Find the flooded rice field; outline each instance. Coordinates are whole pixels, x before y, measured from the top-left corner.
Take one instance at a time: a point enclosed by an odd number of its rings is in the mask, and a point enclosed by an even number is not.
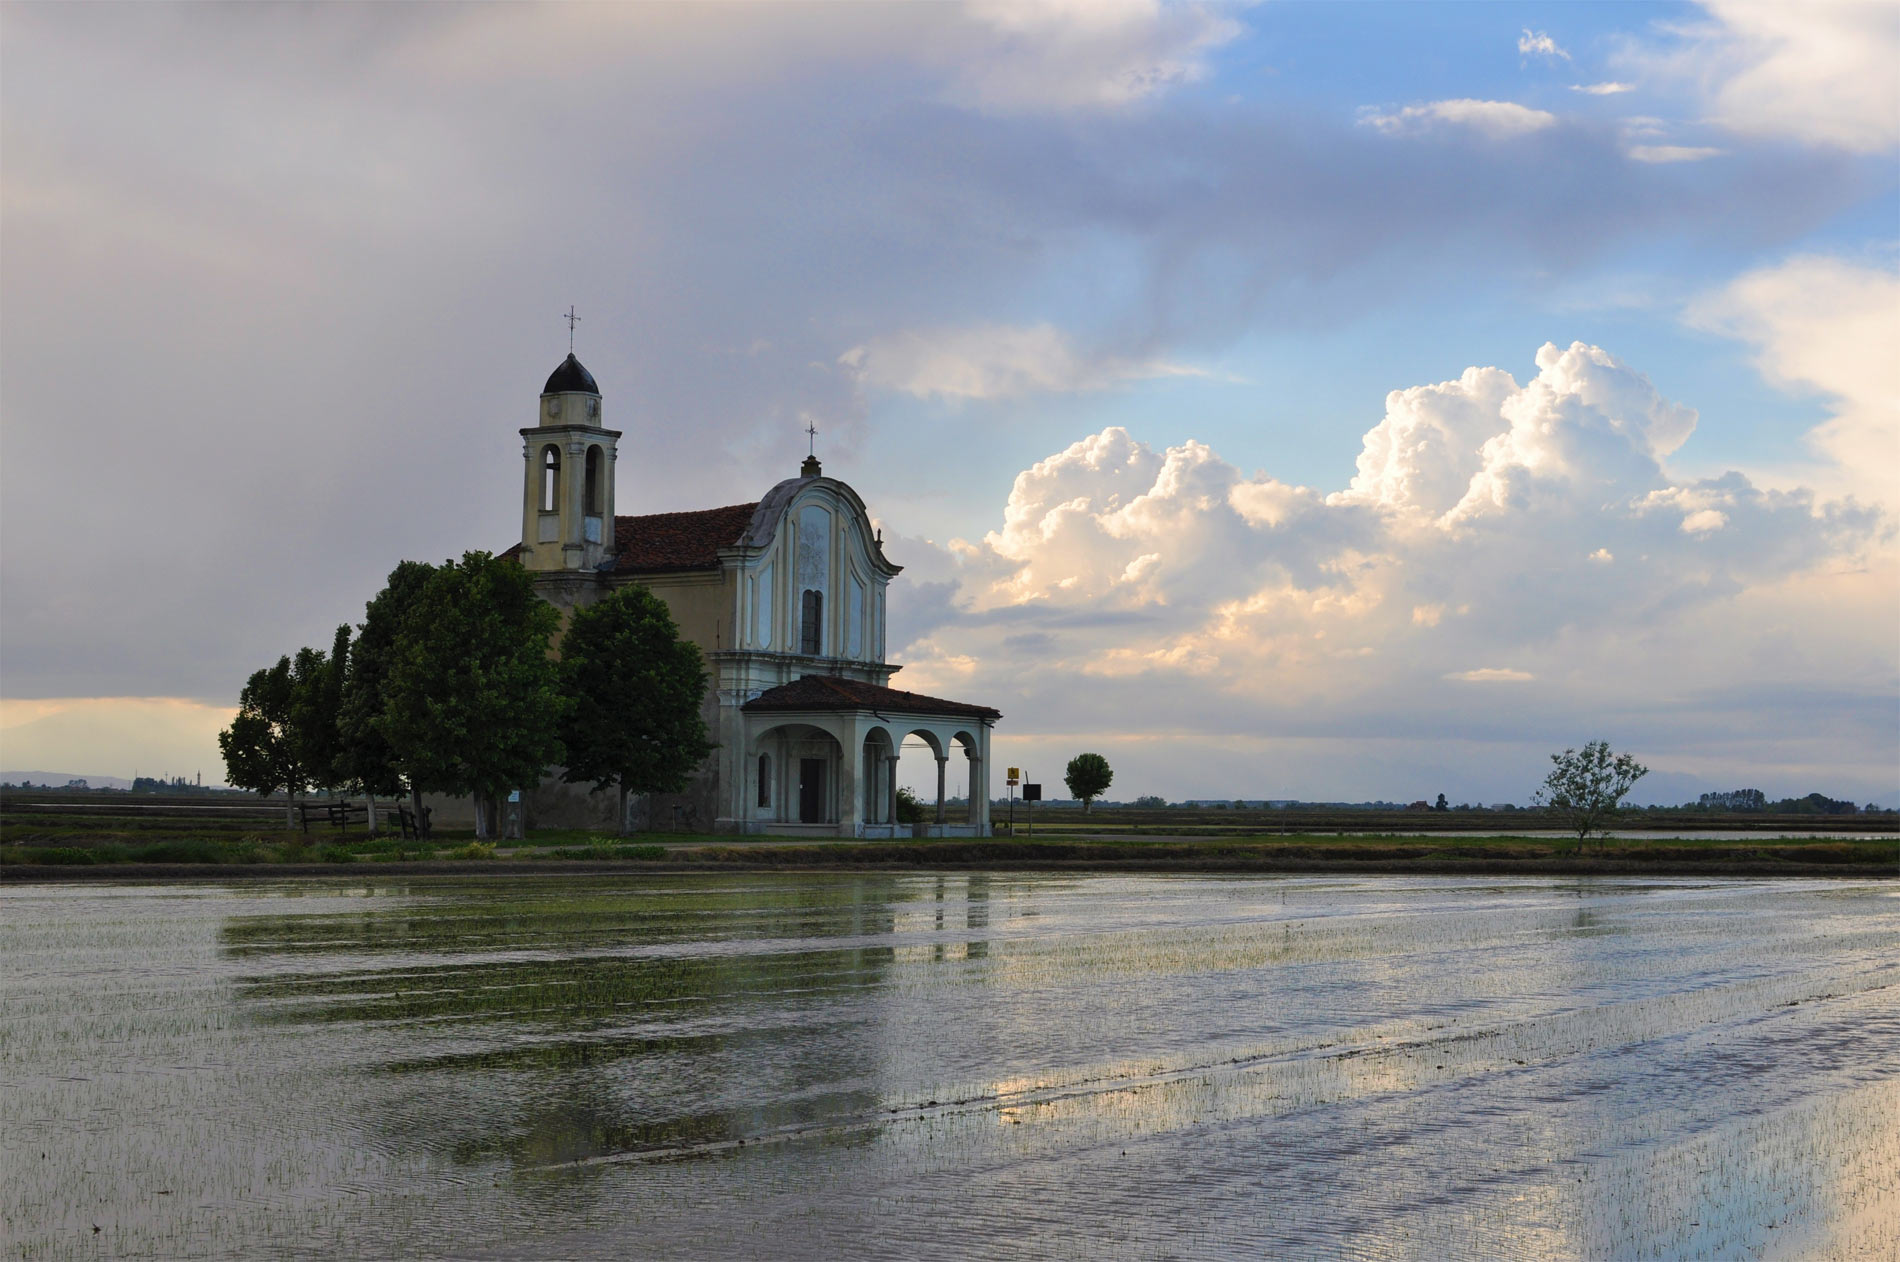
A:
[[[1871,882],[959,875],[755,875],[20,886],[0,888],[0,1231],[9,1257],[827,1257],[1892,1258],[1900,1255],[1900,886]]]

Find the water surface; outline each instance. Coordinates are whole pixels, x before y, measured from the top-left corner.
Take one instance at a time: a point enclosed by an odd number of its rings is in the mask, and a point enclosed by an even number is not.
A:
[[[273,882],[229,886],[11,886],[1,891],[0,1228],[11,1256],[1447,1257],[1871,1257],[1900,1256],[1900,893],[1879,882],[831,874]]]

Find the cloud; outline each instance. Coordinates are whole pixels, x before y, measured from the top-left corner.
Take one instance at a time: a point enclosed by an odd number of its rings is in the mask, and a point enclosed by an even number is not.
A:
[[[229,725],[236,710],[177,698],[89,697],[0,702],[0,766],[57,770],[76,775],[203,775],[205,784],[221,784],[224,778],[223,761],[216,742],[216,732]],[[154,757],[171,759],[161,764]]]
[[[1206,55],[1241,34],[1242,26],[1213,6],[1192,4],[1164,5],[1158,0],[979,0],[967,8],[972,18],[995,37],[994,44],[957,74],[958,95],[988,110],[1044,109],[1067,110],[1121,107],[1147,99],[1177,85],[1197,81],[1207,73]]]
[[[1634,90],[1634,85],[1617,81],[1606,81],[1590,84],[1574,84],[1570,86],[1571,91],[1598,96],[1605,96],[1626,93]]]
[[[1872,623],[1818,630],[1805,604],[1819,585],[1836,584],[1843,607],[1892,605],[1895,572],[1876,547],[1891,528],[1878,513],[1797,490],[1764,489],[1740,474],[1681,478],[1666,463],[1694,436],[1696,412],[1661,395],[1647,377],[1599,347],[1579,343],[1538,350],[1535,376],[1521,384],[1501,368],[1473,367],[1453,380],[1391,392],[1384,417],[1366,433],[1352,482],[1332,494],[1242,470],[1201,441],[1153,448],[1116,426],[1081,439],[1017,475],[998,527],[975,542],[952,542],[957,592],[909,644],[891,645],[909,686],[991,697],[1019,724],[1018,736],[1120,729],[1137,713],[1145,730],[1344,740],[1487,740],[1535,746],[1557,716],[1593,731],[1642,732],[1665,748],[1693,748],[1730,723],[1668,709],[1692,693],[1703,708],[1758,679],[1808,678],[1821,691],[1882,686],[1892,671],[1892,646]],[[1841,755],[1863,778],[1896,744],[1872,708],[1826,739],[1877,751]],[[1777,708],[1782,732],[1763,721],[1753,759],[1817,717],[1792,701]],[[1463,685],[1535,682],[1536,688],[1499,690],[1478,710]]]
[[[1815,393],[1828,400],[1833,415],[1809,436],[1823,466],[1799,474],[1889,506],[1900,505],[1900,355],[1900,269],[1890,264],[1868,265],[1828,256],[1803,256],[1745,274],[1725,287],[1692,303],[1687,314],[1692,325],[1745,340],[1755,347],[1755,362],[1767,380],[1787,390]]]
[[[1660,164],[1701,161],[1708,158],[1722,155],[1725,151],[1715,147],[1668,145],[1633,145],[1626,151],[1631,160],[1653,164]]]
[[[1888,3],[1763,4],[1744,0],[1703,0],[1710,20],[1673,28],[1677,46],[1632,45],[1623,58],[1645,76],[1682,82],[1697,92],[1712,123],[1743,136],[1800,141],[1860,153],[1886,152],[1900,144],[1900,79],[1893,70],[1900,62],[1900,12]]]
[[[1083,353],[1066,333],[1047,323],[1030,326],[989,325],[894,334],[855,346],[839,357],[839,362],[869,387],[897,391],[921,398],[996,400],[1032,394],[1091,391],[1158,377],[1206,375],[1200,370],[1159,360],[1131,360],[1112,355]]]
[[[1570,60],[1570,54],[1559,46],[1550,35],[1541,31],[1533,32],[1528,28],[1524,28],[1517,42],[1517,48],[1520,54],[1527,56],[1535,55],[1553,59]]]
[[[1507,139],[1537,132],[1554,124],[1558,120],[1552,113],[1511,102],[1460,98],[1407,106],[1393,114],[1362,110],[1359,122],[1388,135],[1414,134],[1441,126],[1463,127],[1493,139]]]
[[[930,532],[1001,530],[976,499],[998,447],[1033,456],[1087,402],[1127,418],[1148,402],[1112,395],[1117,384],[1211,360],[1228,349],[1409,319],[1408,310],[1537,307],[1551,284],[1584,284],[1599,261],[1660,248],[1684,270],[1777,248],[1865,199],[1864,164],[1781,145],[1736,148],[1734,160],[1668,168],[1630,161],[1612,129],[1560,119],[1511,144],[1392,144],[1375,129],[1247,92],[1238,104],[1184,87],[1223,72],[1230,10],[1159,4],[1041,16],[940,5],[760,6],[740,24],[716,6],[140,6],[109,22],[85,6],[15,6],[0,42],[0,116],[6,155],[0,298],[0,682],[9,696],[170,695],[229,701],[248,672],[356,617],[395,561],[505,545],[518,534],[519,427],[566,341],[556,313],[580,306],[580,354],[607,390],[607,420],[630,433],[617,477],[626,512],[698,507],[752,496],[797,467],[806,416],[823,430],[827,463],[894,512],[931,500]],[[1181,516],[1261,582],[1286,578],[1286,599],[1339,610],[1382,571],[1395,510],[1325,503],[1327,490],[1243,475],[1214,452],[1171,455],[1183,482],[1233,480],[1230,521]],[[1111,590],[1202,608],[1193,574],[1131,514]],[[950,444],[908,416],[898,382],[950,399],[1012,399],[1008,439]],[[1056,646],[1112,615],[1146,635],[1159,605],[1075,603],[1064,627],[997,595],[988,615]],[[1464,596],[1407,592],[1396,617],[1437,605],[1443,635],[1467,623]],[[1703,539],[1653,511],[1672,546],[1725,547],[1747,517],[1712,503],[1732,524]],[[1636,540],[1565,540],[1565,556],[1613,547],[1616,571],[1645,565]],[[946,588],[904,607],[926,635],[935,609],[959,607]],[[1501,660],[1553,675],[1529,659],[1474,649],[1438,671]],[[1471,127],[1428,112],[1405,126],[1471,137]],[[1024,359],[1022,336],[1050,325],[1046,364]],[[99,459],[73,466],[71,415]],[[1482,439],[1442,459],[1470,477]],[[1273,569],[1258,553],[1263,531],[1284,543]],[[1409,495],[1442,505],[1422,466]]]

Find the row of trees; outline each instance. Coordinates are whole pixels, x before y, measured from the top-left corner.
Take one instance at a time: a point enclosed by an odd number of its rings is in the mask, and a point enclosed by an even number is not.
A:
[[[537,595],[526,569],[481,551],[438,566],[400,562],[355,631],[340,625],[328,652],[307,647],[252,675],[242,690],[237,717],[219,737],[230,785],[288,797],[287,826],[295,826],[295,797],[310,787],[361,793],[370,801],[373,831],[375,799],[412,795],[419,815],[424,792],[474,797],[478,838],[495,836],[505,795],[537,784],[547,767],[565,763],[564,779],[616,791],[620,831],[628,829],[627,799],[633,794],[681,791],[712,747],[700,707],[707,678],[697,647],[682,641],[663,601],[632,584],[573,614],[556,658],[551,649],[561,615]]]

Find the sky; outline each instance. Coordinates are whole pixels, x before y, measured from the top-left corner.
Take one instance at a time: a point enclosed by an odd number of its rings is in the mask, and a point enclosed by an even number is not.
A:
[[[508,547],[519,532],[519,434],[579,312],[576,345],[622,438],[617,505],[641,513],[750,501],[797,468],[812,424],[826,471],[860,490],[904,573],[889,590],[895,685],[998,707],[994,756],[1051,785],[1074,752],[1101,751],[1117,770],[1111,796],[1528,801],[1555,750],[1602,737],[1652,768],[1634,798],[1673,804],[1718,789],[1900,800],[1900,10],[1891,5],[1183,4],[1105,1],[950,5],[28,5],[0,8],[0,765],[86,774],[223,774],[214,742],[248,673],[355,620],[396,562]]]

